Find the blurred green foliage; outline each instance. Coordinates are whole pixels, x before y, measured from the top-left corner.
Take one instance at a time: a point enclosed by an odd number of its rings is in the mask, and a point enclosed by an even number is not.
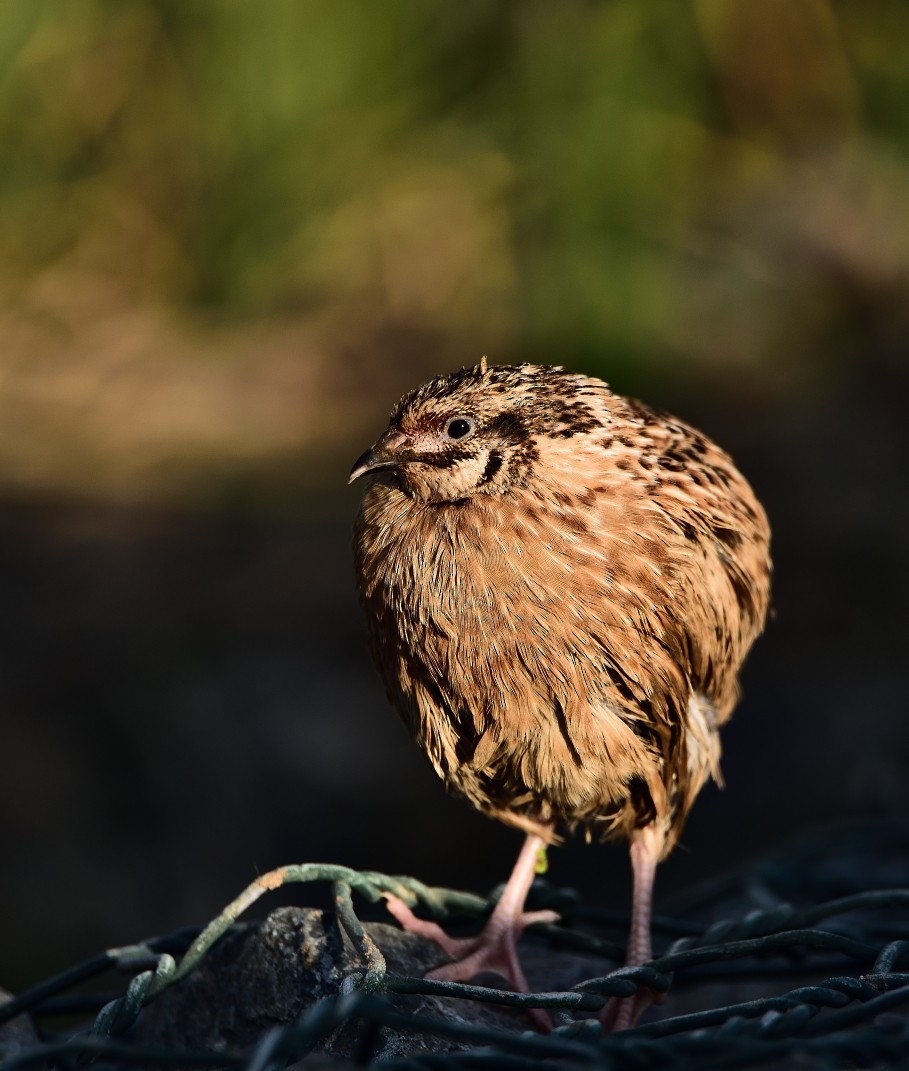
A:
[[[882,309],[885,335],[904,329],[909,257],[909,5],[889,0],[766,2],[633,0],[469,0],[454,4],[422,0],[6,0],[0,8],[0,290],[5,346],[0,408],[14,441],[6,479],[77,482],[112,455],[142,457],[117,479],[128,484],[170,457],[307,447],[301,422],[326,435],[327,416],[312,424],[285,401],[294,389],[328,407],[352,382],[321,374],[340,361],[361,368],[395,362],[402,336],[416,338],[415,375],[487,351],[498,360],[528,358],[575,363],[631,383],[700,367],[797,378],[822,355],[846,351],[856,310]],[[252,382],[269,397],[249,432],[241,413]],[[193,383],[210,407],[196,422]],[[154,416],[136,426],[135,398]]]

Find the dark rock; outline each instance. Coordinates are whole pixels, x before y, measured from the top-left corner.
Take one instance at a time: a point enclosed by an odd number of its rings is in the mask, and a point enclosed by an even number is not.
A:
[[[363,972],[363,960],[331,915],[315,909],[281,908],[261,922],[238,926],[221,940],[186,979],[165,992],[143,1012],[139,1030],[146,1041],[188,1049],[231,1051],[246,1050],[270,1028],[293,1024],[322,998],[339,994],[346,975]],[[449,1052],[469,1047],[459,1040],[417,1031],[395,1032],[354,1022],[341,1027],[314,1047],[314,1053],[348,1060],[368,1056],[373,1059],[427,1052]],[[519,1033],[533,1028],[527,1013],[487,1003],[432,996],[396,994],[388,998],[395,1010],[417,1018]],[[530,983],[549,990],[566,987],[609,968],[605,961],[552,950],[527,938],[522,944],[522,956]],[[384,954],[390,974],[419,977],[441,961],[441,952],[427,940],[384,923],[368,923],[364,926]]]
[[[32,1048],[39,1043],[39,1038],[36,1030],[30,1018],[26,1014],[22,1014],[0,1027],[0,1062],[4,1062],[17,1056]],[[12,995],[0,987],[0,1007],[12,998]]]

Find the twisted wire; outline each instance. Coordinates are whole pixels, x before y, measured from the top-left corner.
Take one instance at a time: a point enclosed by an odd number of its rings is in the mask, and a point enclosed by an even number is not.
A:
[[[457,913],[480,917],[491,909],[490,902],[473,894],[427,886],[416,879],[322,863],[283,867],[259,877],[200,932],[188,931],[107,951],[0,1005],[0,1025],[25,1011],[45,1012],[59,995],[111,968],[136,972],[124,994],[104,1005],[89,1028],[60,1041],[39,1044],[6,1060],[3,1071],[76,1065],[222,1067],[244,1071],[270,1071],[306,1055],[347,1023],[369,1026],[363,1037],[375,1039],[380,1028],[451,1038],[466,1048],[458,1053],[428,1053],[382,1061],[390,1071],[540,1067],[543,1060],[567,1067],[708,1069],[747,1066],[798,1054],[820,1068],[841,1066],[845,1060],[905,1068],[909,1039],[909,938],[885,935],[906,931],[882,922],[881,913],[907,913],[909,889],[895,888],[859,892],[800,908],[778,901],[746,915],[699,926],[689,920],[663,920],[667,931],[679,934],[664,954],[639,967],[615,969],[561,992],[515,993],[483,986],[391,974],[380,948],[357,914],[353,893],[374,904],[389,892],[440,920]],[[358,953],[360,966],[347,973],[337,994],[320,999],[292,1025],[268,1029],[250,1050],[233,1052],[180,1051],[126,1039],[144,1007],[193,971],[242,914],[265,893],[292,882],[331,882],[336,920]],[[840,973],[786,991],[663,1019],[604,1037],[594,1017],[610,996],[629,996],[643,985],[661,993],[684,980],[690,984],[717,977],[716,970],[737,967],[736,979],[748,980],[750,968],[769,962],[783,975],[840,963]],[[436,996],[522,1008],[549,1008],[558,1024],[551,1035],[512,1032],[402,1011],[393,999],[406,995]],[[553,924],[535,928],[551,943],[589,952],[614,954],[617,946],[595,935]]]

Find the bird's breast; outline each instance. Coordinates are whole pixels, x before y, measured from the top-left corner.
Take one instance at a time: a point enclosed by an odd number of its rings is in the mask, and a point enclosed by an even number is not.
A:
[[[624,621],[607,596],[604,563],[574,552],[572,540],[548,533],[542,518],[515,517],[501,502],[427,508],[393,492],[367,497],[357,534],[357,546],[376,659],[392,699],[442,778],[486,809],[523,794],[563,815],[610,814],[631,778],[642,776],[659,796],[660,756],[637,732],[622,705],[635,689],[641,699],[660,677],[641,663],[633,616]],[[633,676],[618,694],[615,683],[625,670]],[[622,642],[629,648],[626,667],[620,668]]]
[[[617,531],[612,545],[602,531],[591,539],[582,516],[569,524],[552,517],[541,505],[481,494],[461,503],[434,505],[416,502],[392,486],[376,485],[368,491],[355,535],[361,588],[376,645],[386,650],[379,663],[386,678],[395,673],[428,676],[453,702],[497,708],[556,692],[591,698],[608,686],[609,646],[638,646],[639,631],[647,625],[647,584],[656,578],[652,569],[634,586],[644,609],[612,596],[615,578],[619,576],[618,596],[628,569],[617,564],[627,557],[627,540]]]
[[[471,503],[434,505],[413,502],[402,495],[391,494],[375,503],[366,502],[363,518],[364,524],[358,540],[367,597],[378,600],[396,620],[398,630],[414,646],[442,640],[468,646],[502,630],[519,600],[525,554],[517,541],[508,537],[488,511]]]

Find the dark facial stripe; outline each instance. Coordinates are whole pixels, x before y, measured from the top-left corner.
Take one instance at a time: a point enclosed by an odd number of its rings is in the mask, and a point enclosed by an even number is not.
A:
[[[441,469],[450,468],[456,465],[472,456],[470,452],[461,450],[456,451],[411,453],[401,456],[401,461],[408,462],[417,462]]]
[[[530,437],[525,423],[513,412],[506,411],[501,413],[484,425],[483,429],[484,435],[501,439],[514,444],[527,442]]]
[[[481,486],[491,481],[501,468],[503,464],[503,457],[498,451],[491,452],[479,483],[480,487]]]

